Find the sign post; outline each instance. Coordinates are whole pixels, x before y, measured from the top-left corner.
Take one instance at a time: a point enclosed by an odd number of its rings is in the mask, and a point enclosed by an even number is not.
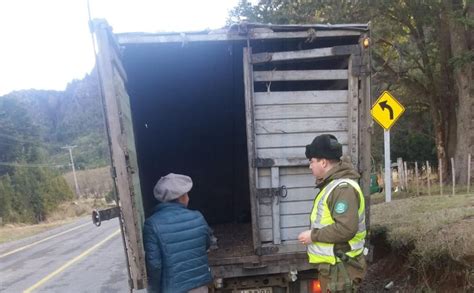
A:
[[[371,110],[371,114],[375,121],[381,125],[384,129],[384,151],[385,179],[385,201],[390,203],[391,199],[391,171],[390,148],[390,129],[398,119],[403,113],[405,109],[388,91],[384,91],[379,97],[372,107]]]

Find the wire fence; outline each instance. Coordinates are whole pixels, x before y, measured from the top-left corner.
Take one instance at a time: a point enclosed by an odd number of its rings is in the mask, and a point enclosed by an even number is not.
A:
[[[473,162],[471,158],[471,154],[468,154],[466,162],[459,162],[467,168],[463,169],[467,174],[467,184],[458,184],[456,181],[456,163],[454,158],[450,158],[448,167],[450,172],[445,172],[441,160],[437,162],[437,165],[433,164],[428,161],[420,162],[405,162],[402,158],[398,158],[396,163],[392,163],[391,174],[392,185],[395,192],[400,191],[408,192],[417,195],[425,194],[432,195],[436,194],[445,195],[454,195],[462,193],[471,193],[472,168]],[[377,173],[379,183],[384,187],[384,170],[382,165]]]

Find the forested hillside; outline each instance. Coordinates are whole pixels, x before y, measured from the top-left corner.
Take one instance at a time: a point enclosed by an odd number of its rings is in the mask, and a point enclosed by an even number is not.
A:
[[[71,169],[68,150],[61,148],[67,145],[78,146],[73,150],[76,169],[94,168],[107,165],[108,153],[97,79],[93,72],[82,80],[73,80],[64,91],[55,91],[33,90],[15,91],[0,98],[0,223],[17,222],[41,222],[62,202],[72,199],[74,195],[61,174]]]
[[[60,148],[66,145],[74,145],[78,146],[73,150],[75,163],[78,169],[94,168],[106,165],[108,159],[106,138],[98,85],[96,76],[94,72],[81,80],[73,80],[64,91],[25,90],[13,92],[0,98],[0,113],[5,112],[11,120],[12,125],[8,127],[1,126],[0,137],[2,141],[9,144],[24,143],[28,142],[41,150],[43,154],[43,163],[51,165],[64,165],[69,164],[69,156],[66,150]],[[11,113],[14,107],[20,114],[19,115]],[[12,160],[6,160],[2,158],[2,162],[9,162]]]

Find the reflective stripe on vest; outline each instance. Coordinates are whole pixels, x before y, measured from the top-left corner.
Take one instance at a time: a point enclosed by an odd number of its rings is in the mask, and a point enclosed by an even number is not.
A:
[[[359,196],[359,206],[358,213],[359,219],[358,226],[358,230],[355,236],[348,242],[351,248],[346,254],[351,257],[356,257],[362,253],[364,247],[366,234],[365,219],[365,200],[361,189],[359,185],[356,181],[349,179],[339,179],[331,181],[325,188],[319,192],[314,201],[313,208],[310,218],[311,222],[311,229],[316,228],[320,229],[324,227],[335,223],[328,206],[327,200],[332,191],[339,185],[342,183],[350,184],[357,192]],[[334,244],[330,243],[314,242],[308,246],[307,251],[310,263],[325,263],[334,264],[338,261],[340,261],[334,254]]]

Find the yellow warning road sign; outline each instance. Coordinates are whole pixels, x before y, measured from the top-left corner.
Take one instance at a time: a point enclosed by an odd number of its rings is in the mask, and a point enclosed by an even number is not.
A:
[[[384,91],[379,97],[372,107],[371,110],[371,114],[375,121],[379,123],[385,130],[389,130],[395,123],[405,110],[404,106],[397,101],[388,91]]]

